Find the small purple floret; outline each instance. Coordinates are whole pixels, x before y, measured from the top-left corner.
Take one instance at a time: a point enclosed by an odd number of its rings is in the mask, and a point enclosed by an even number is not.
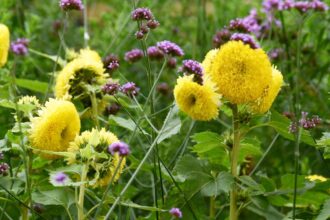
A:
[[[251,35],[247,34],[238,33],[234,33],[231,37],[230,40],[238,41],[242,41],[243,43],[248,45],[253,49],[255,49],[260,48],[259,44],[255,41]]]
[[[102,87],[102,91],[106,94],[110,95],[114,95],[119,91],[120,85],[117,83],[113,82],[109,82],[107,83]]]
[[[142,50],[138,49],[132,49],[132,50],[125,53],[125,57],[124,59],[128,62],[132,63],[137,61],[141,59],[144,55]]]
[[[120,154],[119,155],[124,157],[125,156],[129,155],[130,151],[129,147],[126,143],[122,142],[115,142],[108,146],[108,152],[112,154],[113,156],[116,153]]]
[[[65,11],[72,10],[83,10],[83,8],[84,8],[82,3],[81,0],[60,0],[60,4],[59,2],[61,8]]]
[[[157,43],[157,46],[163,53],[174,56],[183,56],[184,54],[183,50],[176,44],[172,42],[166,40]]]
[[[120,87],[119,90],[124,93],[128,96],[130,97],[135,96],[137,95],[140,89],[136,86],[134,82],[129,82],[125,84]]]
[[[134,20],[136,21],[141,20],[149,20],[153,19],[153,15],[151,11],[149,10],[151,9],[145,8],[138,8],[134,10],[131,15],[133,21]]]
[[[180,209],[178,208],[172,208],[169,212],[171,215],[177,218],[182,218],[182,213]]]
[[[53,176],[54,180],[57,184],[63,184],[68,180],[68,176],[64,173],[63,172],[59,172],[57,173]]]
[[[28,52],[28,48],[29,40],[25,38],[20,38],[15,41],[11,43],[11,50],[14,54],[18,55],[23,56],[27,55]]]

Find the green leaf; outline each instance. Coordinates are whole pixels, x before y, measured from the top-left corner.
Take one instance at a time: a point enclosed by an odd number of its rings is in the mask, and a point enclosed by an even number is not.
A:
[[[29,90],[42,93],[46,93],[46,92],[48,88],[48,83],[44,82],[36,81],[38,80],[21,79],[16,79],[16,84],[21,87]]]
[[[135,122],[131,119],[127,119],[120,117],[116,117],[118,116],[111,115],[109,118],[109,123],[112,125],[116,125],[131,131],[134,131],[136,127],[136,126]],[[143,130],[143,133],[146,134],[148,133]],[[136,130],[140,131],[139,129]]]
[[[181,126],[181,121],[178,114],[179,112],[179,110],[177,106],[174,106],[169,112],[165,120],[163,121],[167,121],[167,122],[162,129],[162,132],[159,137],[157,141],[157,143],[161,143],[164,140],[178,133],[179,133]]]
[[[234,180],[231,174],[227,172],[220,172],[216,178],[215,178],[204,186],[203,187],[201,191],[202,195],[207,196],[216,196],[220,194],[222,192],[228,193],[230,191],[231,187],[231,186],[234,182]]]
[[[228,151],[226,150],[226,146],[223,139],[220,135],[217,134],[212,132],[207,131],[205,132],[197,133],[192,136],[193,142],[194,140],[197,144],[192,147],[192,151],[196,153],[197,154],[199,158],[204,159],[208,161],[212,164],[218,165],[222,165],[229,166]]]
[[[324,202],[323,207],[316,219],[317,220],[326,220],[330,218],[330,199],[328,199]]]
[[[295,135],[289,132],[289,128],[291,121],[287,118],[279,113],[275,111],[272,111],[271,117],[271,121],[266,124],[271,127],[272,127],[283,137],[290,140],[294,141],[295,139]],[[315,142],[309,131],[303,130],[302,129],[301,137],[301,141],[309,145],[314,146],[315,146]]]
[[[5,108],[16,109],[15,107],[15,103],[14,103],[11,101],[5,99],[1,99],[0,102],[0,106]]]
[[[243,162],[246,156],[259,157],[263,154],[262,153],[259,140],[255,138],[245,138],[240,144],[239,161],[240,163]]]
[[[59,205],[68,208],[73,204],[75,200],[74,197],[74,193],[66,188],[60,188],[62,189],[57,188],[57,189],[46,191],[34,192],[32,196],[34,202],[39,203],[45,205]]]
[[[330,146],[330,132],[324,132],[322,137],[318,140],[317,141],[317,146],[323,147]]]

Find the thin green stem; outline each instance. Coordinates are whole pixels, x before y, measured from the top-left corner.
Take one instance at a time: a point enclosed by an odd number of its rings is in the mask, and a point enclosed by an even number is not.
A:
[[[83,18],[84,22],[84,44],[85,48],[88,47],[88,42],[90,38],[89,36],[88,27],[88,18],[87,7],[88,9],[87,5],[87,3],[88,5],[87,0],[84,0]]]
[[[78,220],[83,220],[84,218],[84,198],[86,185],[85,184],[86,179],[88,170],[88,164],[84,164],[82,167],[81,178],[81,183],[79,191],[78,206]]]
[[[94,124],[96,127],[97,128],[101,127],[99,126],[98,113],[98,109],[97,100],[95,92],[91,92],[90,96],[92,108],[92,117]]]
[[[232,107],[233,119],[232,123],[233,125],[233,130],[234,136],[233,147],[231,151],[231,173],[234,178],[238,177],[238,171],[237,173],[238,163],[238,159],[240,143],[239,117],[237,105],[233,105]],[[234,184],[230,192],[230,220],[236,220],[238,219],[237,206],[237,188],[235,184]]]
[[[210,199],[210,208],[209,213],[210,211],[209,215],[210,219],[214,219],[215,217],[215,211],[216,213],[215,206],[215,201],[216,197],[215,196],[211,196]]]

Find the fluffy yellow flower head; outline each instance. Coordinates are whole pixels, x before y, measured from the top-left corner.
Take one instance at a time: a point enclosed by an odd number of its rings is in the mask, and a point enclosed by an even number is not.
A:
[[[101,84],[105,81],[106,75],[104,74],[103,63],[100,61],[96,61],[94,57],[88,58],[85,52],[84,55],[75,59],[67,64],[62,70],[57,77],[56,81],[55,90],[55,94],[57,98],[61,98],[70,99],[76,95],[80,95],[82,91],[81,83],[92,84],[94,83]]]
[[[211,53],[208,57],[214,57],[211,62],[212,64],[209,71],[204,71],[206,75],[210,76],[213,82],[217,85],[219,94],[221,94],[233,104],[242,104],[254,101],[260,97],[264,91],[265,88],[270,84],[272,71],[271,64],[265,52],[261,49],[253,49],[248,45],[243,44],[241,41],[230,41],[222,46],[216,54]],[[205,61],[202,63],[208,63],[211,61]]]
[[[31,119],[31,127],[29,139],[33,147],[42,150],[54,151],[57,152],[66,151],[70,143],[80,131],[80,120],[79,115],[74,105],[68,101],[51,99],[45,103],[45,107],[42,107],[38,112],[38,116]],[[50,159],[57,157],[52,155],[42,153],[41,155]]]
[[[7,26],[3,24],[0,24],[0,67],[4,66],[7,61],[8,53],[10,45],[10,34],[9,30]]]
[[[188,76],[184,76],[177,79],[177,84],[174,89],[174,95],[176,102],[181,110],[190,116],[194,120],[208,121],[217,117],[219,112],[220,100],[221,97],[216,91],[215,85],[207,78],[204,77],[203,82],[203,86],[193,81],[193,75]]]
[[[327,178],[324,177],[319,175],[311,175],[304,177],[310,181],[318,181],[323,182],[327,181]]]
[[[94,61],[98,62],[102,62],[102,60],[98,53],[96,51],[92,50],[88,49],[90,48],[84,48],[86,49],[81,49],[79,54],[78,57],[84,59],[92,59]]]
[[[264,91],[263,95],[256,101],[251,104],[251,108],[254,113],[264,113],[268,111],[272,105],[280,90],[283,83],[283,77],[280,71],[277,70],[275,66],[272,69],[272,80],[269,86]]]
[[[108,146],[113,143],[119,141],[117,137],[113,133],[109,132],[103,128],[100,130],[92,129],[92,131],[84,131],[81,135],[76,137],[74,141],[70,143],[70,147],[68,148],[68,152],[74,153],[75,156],[67,159],[69,164],[80,162],[76,159],[78,158],[83,159],[83,151],[96,133],[98,140],[96,145],[91,147],[94,149],[92,150],[98,153],[92,153],[92,157],[94,157],[89,168],[88,174],[89,172],[88,178],[90,181],[96,178],[96,182],[93,186],[95,187],[108,185],[114,173],[116,168],[119,164],[120,158],[118,154],[115,154],[114,156],[107,152]],[[115,177],[113,178],[113,182],[118,180],[124,167],[126,162],[124,157],[121,162],[118,170]],[[97,154],[103,154],[103,158],[98,158]],[[109,157],[104,159],[104,156]],[[86,158],[90,160],[92,158]],[[95,175],[98,174],[98,176]]]
[[[39,100],[35,97],[37,96],[24,96],[22,97],[18,100],[18,104],[29,104],[33,105],[37,107],[41,107]]]
[[[209,74],[212,68],[212,63],[213,65],[214,58],[218,52],[220,50],[216,49],[213,49],[209,51],[206,55],[202,63],[202,66],[205,73]]]

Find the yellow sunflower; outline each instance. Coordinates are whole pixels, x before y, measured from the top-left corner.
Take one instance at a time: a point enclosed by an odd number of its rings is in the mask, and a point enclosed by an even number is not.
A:
[[[102,60],[98,53],[96,51],[92,50],[88,49],[90,48],[84,48],[86,49],[81,49],[79,53],[78,58],[86,59],[90,59],[96,62],[102,62]]]
[[[204,61],[204,63],[212,63],[210,70],[205,71],[205,74],[211,77],[212,81],[218,86],[218,92],[233,104],[241,104],[253,101],[259,98],[262,94],[267,86],[270,84],[272,72],[271,64],[265,52],[261,49],[253,49],[248,45],[243,44],[241,41],[230,41],[222,46],[218,52],[214,55],[213,52],[208,57],[214,57],[212,61]]]
[[[211,71],[214,58],[218,52],[220,50],[216,49],[213,49],[209,51],[206,55],[202,63],[202,66],[205,73],[210,73],[210,71]]]
[[[272,80],[269,86],[264,91],[263,95],[256,101],[251,105],[251,108],[254,113],[264,113],[268,111],[272,105],[280,90],[283,83],[283,77],[280,71],[277,70],[275,66],[272,69]]]
[[[57,76],[55,88],[55,94],[57,98],[71,99],[74,96],[82,95],[81,94],[84,90],[82,83],[89,84],[103,84],[106,80],[107,75],[104,74],[103,63],[96,58],[95,52],[87,52],[85,51],[77,58],[68,63]]]
[[[92,129],[92,131],[84,131],[81,135],[76,137],[74,141],[70,143],[70,147],[68,148],[68,152],[74,153],[75,156],[67,159],[68,163],[70,164],[84,161],[85,159],[89,160],[92,158],[83,158],[82,154],[82,150],[87,146],[93,137],[93,134],[97,134],[98,140],[96,145],[92,146],[94,151],[101,154],[104,153],[102,158],[98,158],[96,153],[92,155],[94,157],[90,164],[88,172],[88,179],[91,181],[96,178],[96,183],[92,186],[96,187],[100,186],[100,187],[108,185],[114,173],[116,168],[119,164],[120,160],[120,157],[117,152],[114,156],[107,152],[108,146],[113,143],[119,141],[117,137],[113,133],[109,132],[103,128],[99,130]],[[115,177],[113,178],[113,182],[118,180],[124,167],[126,162],[126,158],[123,158],[120,165]],[[108,158],[104,158],[105,155]]]
[[[79,115],[74,105],[68,101],[51,99],[45,103],[45,107],[38,111],[38,116],[31,119],[31,128],[29,138],[32,146],[37,149],[57,152],[66,151],[70,143],[80,131],[80,120]],[[58,157],[56,156],[42,153],[41,155],[46,158],[53,159]]]
[[[41,107],[39,100],[35,97],[37,96],[24,96],[22,97],[18,100],[18,104],[29,104],[33,105],[37,107]]]
[[[207,78],[204,77],[203,82],[204,82],[203,86],[193,81],[193,76],[191,75],[189,76],[185,76],[178,78],[177,83],[174,89],[174,95],[176,102],[181,110],[187,114],[192,118],[196,120],[208,121],[217,117],[219,112],[220,100],[221,97],[216,91],[215,85]]]
[[[10,45],[10,34],[9,30],[7,26],[3,24],[0,24],[0,67],[4,66],[7,61],[8,53]]]

